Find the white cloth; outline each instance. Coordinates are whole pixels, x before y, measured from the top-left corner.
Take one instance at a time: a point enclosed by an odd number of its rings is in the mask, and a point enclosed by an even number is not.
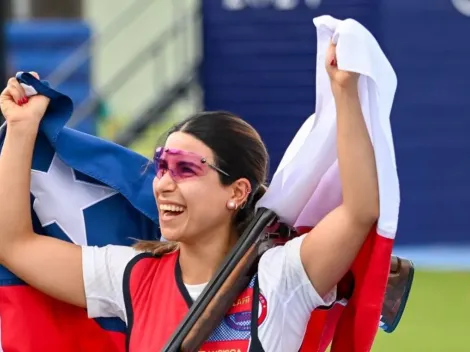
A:
[[[265,298],[268,305],[265,312],[260,308],[259,315],[266,314],[266,319],[259,325],[258,334],[265,351],[280,352],[298,351],[303,340],[305,330],[312,311],[318,306],[331,304],[335,300],[336,290],[330,292],[323,300],[318,294],[313,287],[304,269],[300,259],[300,248],[304,235],[289,242],[284,246],[268,250],[261,258],[258,271],[260,292]],[[105,247],[82,246],[83,270],[88,316],[93,318],[98,317],[120,317],[123,321],[127,322],[123,291],[123,278],[125,268],[129,261],[139,253],[129,247],[110,245]],[[204,285],[197,285],[196,291],[202,292]],[[197,294],[193,289],[195,299]]]
[[[398,177],[396,169],[395,155],[390,123],[390,114],[397,85],[397,80],[394,70],[370,32],[355,20],[349,19],[342,21],[329,16],[321,16],[314,19],[317,30],[317,52],[316,113],[307,119],[288,148],[275,174],[267,192],[256,205],[270,209],[277,213],[282,221],[292,226],[314,226],[329,212],[340,205],[342,196],[337,159],[336,138],[336,110],[329,80],[325,65],[325,56],[331,39],[336,44],[337,64],[339,69],[359,73],[359,91],[362,110],[374,148],[378,175],[380,203],[380,213],[377,232],[385,237],[394,238],[397,227],[400,198]]]

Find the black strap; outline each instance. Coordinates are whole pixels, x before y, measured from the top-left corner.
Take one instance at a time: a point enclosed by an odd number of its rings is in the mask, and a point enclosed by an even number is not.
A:
[[[126,351],[130,351],[130,343],[131,335],[133,327],[134,320],[133,301],[130,284],[132,270],[139,261],[146,258],[155,258],[152,254],[144,252],[139,254],[132,259],[126,266],[124,273],[123,282],[123,292],[127,318],[128,324],[127,322],[126,343]]]
[[[250,348],[249,352],[265,352],[258,337],[258,326],[259,304],[259,290],[258,275],[256,275],[254,284],[253,293],[252,305],[251,328],[251,341]]]

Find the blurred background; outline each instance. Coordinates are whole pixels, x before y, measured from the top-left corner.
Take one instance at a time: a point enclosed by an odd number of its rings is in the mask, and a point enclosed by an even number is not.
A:
[[[271,171],[275,170],[287,146],[304,120],[315,110],[315,89],[316,33],[312,18],[326,13],[338,18],[355,18],[374,34],[398,75],[398,88],[391,118],[401,185],[402,201],[395,253],[414,260],[418,269],[404,316],[397,330],[389,335],[379,331],[374,351],[470,351],[470,162],[470,0],[93,0],[1,0],[0,75],[2,84],[17,71],[35,71],[74,100],[75,112],[68,126],[126,145],[147,156],[151,155],[159,137],[170,125],[196,111],[222,109],[239,114],[256,127],[267,144],[271,159]]]

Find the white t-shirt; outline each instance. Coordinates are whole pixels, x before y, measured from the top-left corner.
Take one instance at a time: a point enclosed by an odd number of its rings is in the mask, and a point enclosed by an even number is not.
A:
[[[258,337],[263,347],[266,352],[280,352],[299,351],[311,312],[319,306],[332,304],[336,297],[336,288],[322,299],[312,285],[302,265],[300,255],[300,247],[305,235],[288,242],[283,246],[273,248],[264,253],[260,260],[258,268],[258,278],[260,293],[266,298],[266,318],[258,328]],[[88,314],[89,318],[106,317],[118,317],[127,323],[127,319],[123,291],[123,279],[125,269],[130,260],[140,253],[129,247],[109,245],[105,247],[82,246],[83,262],[83,271]],[[187,285],[190,296],[195,300],[203,290],[206,284],[200,285]]]

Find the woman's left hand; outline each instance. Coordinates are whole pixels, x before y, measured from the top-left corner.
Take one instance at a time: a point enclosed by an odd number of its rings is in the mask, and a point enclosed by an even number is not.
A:
[[[349,89],[357,89],[357,86],[359,75],[358,73],[340,70],[339,70],[337,66],[336,49],[336,45],[331,42],[328,48],[326,56],[326,61],[325,63],[327,71],[331,81],[332,87],[334,93],[340,90]]]

